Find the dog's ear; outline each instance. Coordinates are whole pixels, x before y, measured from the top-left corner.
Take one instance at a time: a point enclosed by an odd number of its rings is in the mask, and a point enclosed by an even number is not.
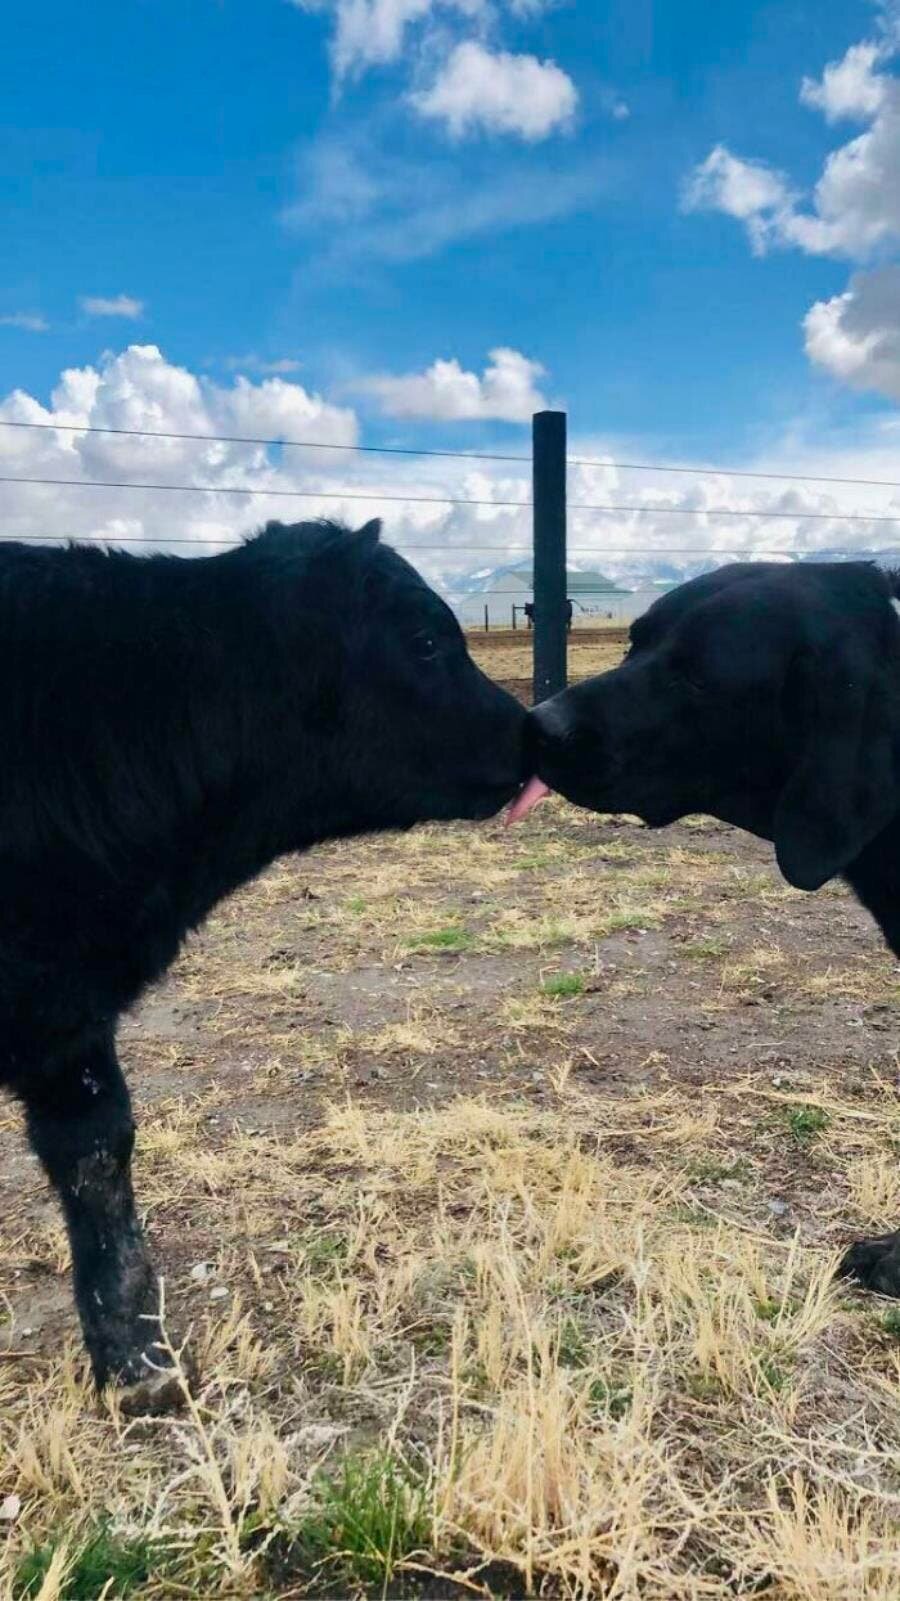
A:
[[[848,620],[846,635],[825,649],[803,653],[791,670],[788,694],[798,741],[798,758],[777,803],[773,834],[778,864],[785,879],[796,888],[813,891],[846,868],[889,822],[900,808],[895,749],[900,743],[900,695],[889,679],[894,652],[884,653],[879,627],[868,628],[871,619]]]

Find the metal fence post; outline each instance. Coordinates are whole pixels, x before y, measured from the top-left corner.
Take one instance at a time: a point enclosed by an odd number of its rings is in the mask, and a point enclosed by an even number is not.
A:
[[[533,696],[535,704],[565,688],[567,681],[566,464],[567,420],[565,412],[543,411],[533,416],[533,551],[534,615]]]

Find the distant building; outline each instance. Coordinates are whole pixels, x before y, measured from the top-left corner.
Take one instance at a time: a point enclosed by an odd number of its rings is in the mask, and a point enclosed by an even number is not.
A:
[[[526,627],[524,607],[534,601],[532,563],[523,562],[513,566],[496,569],[477,575],[463,594],[454,601],[454,609],[461,622],[470,626],[483,624],[486,609],[491,627],[510,627],[515,606],[518,626]],[[628,622],[634,614],[631,609],[632,593],[598,571],[572,569],[567,572],[567,595],[573,605],[573,626]]]
[[[640,580],[635,588],[628,594],[626,602],[623,606],[621,619],[623,623],[629,624],[646,611],[663,595],[676,586],[681,580]]]

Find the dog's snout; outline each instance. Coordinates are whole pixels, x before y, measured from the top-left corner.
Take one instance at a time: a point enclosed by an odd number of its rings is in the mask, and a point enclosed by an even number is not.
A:
[[[574,729],[574,721],[570,705],[565,704],[565,695],[554,697],[543,702],[534,708],[531,715],[535,730],[540,740],[552,744],[560,743],[571,737]]]

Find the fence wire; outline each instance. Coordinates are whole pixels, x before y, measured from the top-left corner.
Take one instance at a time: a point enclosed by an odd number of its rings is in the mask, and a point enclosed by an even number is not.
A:
[[[177,494],[343,504],[453,508],[527,512],[533,501],[471,495],[397,494],[386,490],[268,487],[256,484],[221,484],[0,473],[0,485],[39,488]],[[257,448],[382,456],[531,465],[531,456],[508,452],[461,450],[184,431],[0,418],[0,430],[203,444],[251,446]],[[577,517],[694,518],[704,522],[739,519],[753,522],[814,523],[841,527],[882,525],[900,529],[900,511],[862,510],[821,511],[776,507],[684,506],[601,501],[569,503],[568,511]],[[724,560],[811,557],[874,559],[883,561],[900,553],[900,542],[874,551],[851,546],[817,551],[792,549],[789,545],[672,545],[667,542],[614,544],[598,538],[594,543],[568,542],[569,555],[661,562],[674,558],[701,559],[713,564]],[[567,467],[689,475],[699,480],[728,477],[775,482],[900,490],[900,481],[733,468],[572,456],[567,458]],[[503,566],[532,557],[531,544],[448,540],[442,547],[433,540],[399,540],[395,547],[406,553],[446,560],[461,555],[501,559]],[[123,534],[86,534],[83,541],[118,546],[225,548],[240,536]],[[38,532],[21,535],[0,532],[0,542],[72,543],[66,534]],[[493,590],[494,597],[518,592]],[[477,593],[467,603],[477,604]]]

